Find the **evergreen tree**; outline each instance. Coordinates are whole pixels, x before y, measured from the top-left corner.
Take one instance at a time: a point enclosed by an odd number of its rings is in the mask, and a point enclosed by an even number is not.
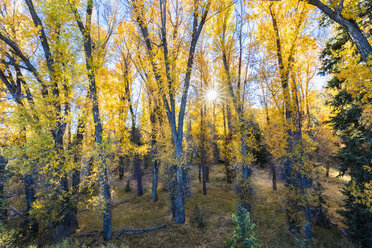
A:
[[[363,247],[369,247],[372,243],[372,213],[370,205],[370,197],[372,174],[372,151],[371,140],[372,134],[369,110],[371,106],[372,100],[369,94],[368,88],[371,83],[370,77],[371,73],[369,62],[365,63],[360,62],[360,58],[356,55],[355,48],[350,46],[350,37],[344,29],[339,29],[336,35],[328,41],[326,47],[322,53],[323,65],[322,69],[324,73],[330,73],[335,76],[328,82],[327,88],[334,93],[332,99],[329,103],[333,108],[333,115],[330,120],[337,134],[340,138],[343,144],[335,157],[336,160],[340,166],[340,175],[350,174],[351,179],[344,188],[343,193],[345,195],[344,208],[340,213],[344,218],[343,221],[347,226],[347,230],[350,237],[355,243]],[[360,24],[367,24],[363,21],[368,14],[368,6],[361,8]],[[346,63],[353,58],[355,63]],[[345,54],[350,54],[350,58],[345,58]],[[355,74],[346,75],[350,72]]]
[[[238,205],[236,214],[233,214],[233,222],[236,224],[232,240],[228,239],[225,244],[225,248],[253,248],[260,247],[258,243],[257,242],[256,233],[255,235],[254,229],[255,225],[251,224],[251,220],[249,212],[243,207],[239,205]]]

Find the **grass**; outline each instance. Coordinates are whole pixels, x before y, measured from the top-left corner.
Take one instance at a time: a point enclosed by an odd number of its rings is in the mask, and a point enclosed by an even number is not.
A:
[[[210,173],[210,182],[207,186],[208,195],[204,196],[202,192],[202,186],[197,179],[197,167],[193,166],[190,173],[192,188],[192,195],[186,202],[186,225],[175,224],[162,230],[139,234],[126,234],[120,236],[126,246],[131,247],[222,247],[227,237],[231,237],[234,226],[230,215],[235,212],[238,201],[237,197],[233,190],[233,185],[226,183],[224,179],[223,165],[214,165]],[[252,213],[252,217],[259,242],[264,247],[296,247],[296,237],[288,231],[284,209],[285,197],[283,185],[279,183],[277,192],[273,191],[268,171],[260,169],[255,169],[252,179],[252,185],[254,189],[254,198]],[[141,197],[134,198],[129,202],[115,207],[113,211],[113,226],[114,230],[128,228],[143,228],[161,225],[172,221],[170,207],[169,194],[163,191],[160,184],[159,189],[159,200],[156,204],[152,202],[151,193],[151,176],[148,172],[144,177],[145,194]],[[340,217],[335,213],[343,199],[340,190],[347,178],[336,178],[336,171],[331,169],[329,178],[321,177],[327,199],[329,213],[332,220],[341,225]],[[313,225],[315,247],[339,247],[343,248],[352,247],[336,228],[325,229]],[[91,211],[86,211],[79,214],[79,222],[81,227],[78,233],[83,233],[102,229],[102,217]],[[190,222],[190,218],[196,205],[203,210],[203,215],[208,225],[204,228],[198,228]],[[115,181],[115,197],[121,200],[133,197],[135,192],[124,192],[125,183]],[[99,246],[102,242],[102,236],[83,238],[72,237],[90,246]],[[115,239],[110,243],[118,246],[123,244],[122,240]],[[136,189],[134,184],[131,189]]]
[[[175,224],[164,229],[140,234],[130,234],[120,235],[120,240],[115,238],[108,244],[112,247],[163,247],[167,248],[198,247],[222,247],[227,237],[231,238],[234,227],[232,220],[232,213],[236,211],[238,200],[237,196],[234,192],[232,184],[226,184],[224,177],[224,168],[221,163],[212,167],[210,173],[210,181],[207,185],[208,193],[205,197],[202,193],[202,185],[198,181],[198,171],[197,166],[192,166],[190,174],[192,188],[191,197],[186,200],[186,225]],[[271,179],[267,170],[261,169],[255,169],[251,180],[254,191],[251,214],[252,220],[256,225],[257,238],[262,247],[275,248],[297,247],[296,237],[288,231],[284,209],[285,203],[285,190],[283,185],[279,182],[277,191],[272,191]],[[151,190],[151,170],[147,169],[143,178],[145,193],[140,197],[135,197],[135,182],[131,183],[132,192],[125,192],[126,179],[120,182],[115,174],[113,178],[113,193],[114,203],[127,199],[132,199],[127,203],[117,205],[113,210],[113,229],[145,228],[157,226],[172,222],[172,217],[170,206],[169,193],[162,190],[163,186],[159,184],[159,202],[152,203]],[[326,198],[330,219],[342,227],[341,217],[336,212],[340,207],[343,197],[340,191],[345,183],[349,178],[338,178],[337,170],[331,169],[329,178],[324,177],[325,169],[322,173],[320,180],[325,189],[324,194]],[[79,237],[80,234],[102,229],[102,215],[93,210],[80,211],[78,215],[80,228],[70,239],[72,243],[76,241],[89,247],[99,247],[104,245],[102,235],[91,237]],[[333,247],[351,248],[352,246],[341,234],[336,228],[326,229],[312,225],[315,247],[329,248]],[[206,227],[200,229],[190,221],[195,215],[195,209],[196,204],[202,211],[202,217],[206,222]],[[17,197],[11,199],[12,205],[19,209],[24,209],[24,199]],[[13,184],[13,191],[19,191],[22,184]]]

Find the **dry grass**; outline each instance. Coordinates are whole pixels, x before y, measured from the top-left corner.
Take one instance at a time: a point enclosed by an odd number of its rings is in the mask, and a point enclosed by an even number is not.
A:
[[[211,170],[207,197],[202,194],[202,186],[197,179],[197,166],[193,166],[190,172],[192,191],[191,197],[186,202],[186,225],[175,224],[162,230],[139,234],[130,234],[120,235],[121,240],[115,238],[110,243],[116,247],[167,247],[172,248],[177,247],[222,247],[227,237],[231,237],[234,227],[230,216],[235,211],[238,200],[231,184],[227,184],[224,179],[224,165],[214,165]],[[256,226],[257,237],[261,246],[270,248],[279,247],[296,247],[295,237],[287,229],[285,212],[283,207],[285,203],[285,191],[282,184],[278,182],[278,188],[276,192],[272,190],[271,179],[267,170],[255,169],[251,180],[254,191],[252,215],[252,219]],[[119,182],[116,175],[113,179],[114,202],[134,198],[129,202],[116,206],[113,211],[113,226],[114,230],[132,228],[143,228],[157,226],[172,222],[172,218],[170,208],[169,193],[163,191],[159,184],[159,202],[152,203],[151,192],[151,170],[146,170],[144,178],[145,195],[141,197],[133,198],[136,194],[134,181],[131,185],[133,192],[125,192],[125,180]],[[341,226],[340,216],[336,212],[340,207],[344,196],[339,192],[348,178],[337,178],[337,170],[331,169],[329,178],[321,177],[320,179],[325,190],[330,218]],[[79,218],[80,230],[71,238],[90,247],[95,247],[103,244],[101,235],[93,237],[78,238],[78,234],[90,232],[94,230],[102,230],[102,215],[97,213],[93,210],[79,212]],[[315,247],[352,247],[336,228],[330,229],[324,229],[313,225],[314,236],[316,243]],[[198,228],[190,222],[190,217],[194,215],[195,204],[202,210],[204,218],[208,225],[204,228]],[[10,200],[14,206],[23,210],[24,199],[18,197]],[[13,184],[11,191],[21,190],[21,184]],[[326,175],[324,170],[321,175]]]
[[[234,226],[231,219],[231,215],[235,210],[238,201],[231,185],[225,183],[222,164],[212,167],[207,196],[202,195],[201,185],[197,180],[197,166],[193,167],[190,174],[192,181],[192,197],[186,201],[186,216],[191,217],[196,204],[202,209],[207,223],[207,227],[200,229],[191,224],[188,217],[185,225],[174,225],[161,230],[140,234],[126,234],[120,236],[124,241],[124,245],[131,247],[222,247],[226,238],[231,236]],[[253,203],[252,218],[256,226],[257,236],[262,247],[295,247],[296,243],[294,235],[287,230],[286,219],[284,208],[285,196],[283,185],[279,183],[277,192],[272,190],[271,181],[268,171],[256,169],[252,178],[252,184],[255,194]],[[128,203],[117,206],[113,212],[113,229],[134,228],[142,228],[156,226],[171,222],[171,213],[168,193],[162,191],[160,186],[158,203],[153,203],[151,198],[150,175],[146,174],[144,180],[146,190],[144,196],[132,200]],[[330,216],[335,223],[341,223],[336,211],[343,199],[340,190],[347,178],[336,178],[338,172],[331,169],[329,178],[321,177],[328,203]],[[314,237],[316,241],[316,247],[352,247],[345,238],[344,239],[337,229],[325,229],[313,226]],[[102,223],[102,217],[92,212],[86,211],[79,214],[79,220],[81,227],[79,233],[89,232],[93,230],[100,230]],[[116,197],[121,200],[130,198],[136,193],[132,192],[128,193],[124,191],[124,184],[120,182],[115,182]],[[78,238],[82,242],[91,246],[101,244],[102,237]],[[123,242],[117,239],[111,242],[119,246]]]

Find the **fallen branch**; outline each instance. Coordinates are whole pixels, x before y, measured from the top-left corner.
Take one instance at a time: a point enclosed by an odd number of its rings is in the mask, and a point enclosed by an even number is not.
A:
[[[115,237],[123,242],[125,241],[120,237],[121,236],[116,235],[113,236]]]
[[[135,233],[141,233],[148,232],[165,228],[166,227],[174,224],[177,222],[171,222],[173,223],[165,224],[160,226],[148,228],[140,229],[124,229],[113,231],[114,233],[118,233],[123,234],[132,232]]]
[[[25,212],[21,211],[19,211],[14,207],[11,205],[9,205],[9,209],[10,207],[14,212],[14,214],[12,211],[8,211],[8,213],[12,214],[13,213],[13,215],[25,216]]]
[[[344,237],[349,238],[349,237],[347,233],[344,229],[338,226],[337,223],[336,223],[332,221],[330,221],[332,226],[336,227],[343,235]]]
[[[344,229],[339,227],[340,228],[338,228],[341,233],[346,237],[348,238],[348,234],[347,233]]]

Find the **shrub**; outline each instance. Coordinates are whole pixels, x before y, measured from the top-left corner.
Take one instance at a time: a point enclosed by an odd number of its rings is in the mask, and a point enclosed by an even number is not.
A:
[[[206,214],[204,210],[202,209],[196,204],[191,216],[190,219],[191,224],[197,227],[198,228],[203,228],[207,226]]]
[[[244,208],[242,206],[238,205],[236,214],[233,214],[233,222],[236,224],[233,236],[231,240],[229,238],[225,243],[225,248],[256,248],[260,247],[258,243],[257,242],[256,235],[253,229],[254,229],[255,225],[251,224],[251,220],[249,212]]]

